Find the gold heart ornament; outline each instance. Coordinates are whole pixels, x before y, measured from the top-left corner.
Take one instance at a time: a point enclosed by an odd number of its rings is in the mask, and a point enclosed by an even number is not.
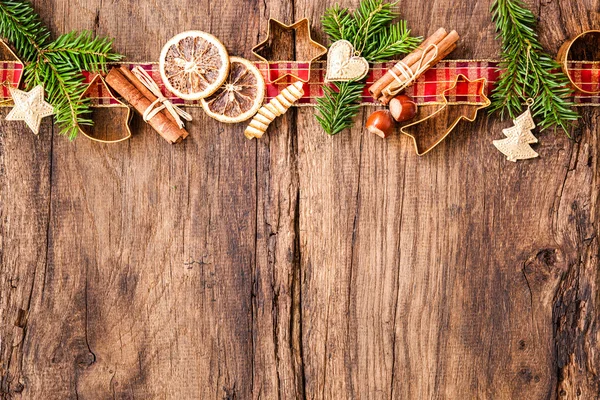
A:
[[[366,76],[369,70],[369,65],[367,61],[364,57],[356,56],[354,47],[348,40],[338,40],[332,44],[328,51],[326,81],[335,82],[361,80]]]

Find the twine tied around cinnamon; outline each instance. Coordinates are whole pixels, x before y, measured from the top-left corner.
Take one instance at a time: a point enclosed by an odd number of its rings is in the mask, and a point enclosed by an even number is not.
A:
[[[184,129],[184,123],[181,118],[182,118],[188,121],[192,121],[192,116],[175,105],[163,95],[158,85],[146,71],[138,65],[131,72],[139,79],[141,83],[157,97],[157,99],[149,105],[143,114],[143,119],[147,122],[164,109],[165,109],[172,115],[180,129]]]
[[[389,72],[398,84],[398,86],[390,85],[382,91],[383,93],[389,96],[394,96],[413,84],[418,78],[422,74],[430,68],[432,63],[438,57],[439,48],[437,44],[431,43],[424,49],[420,59],[417,63],[417,68],[414,73],[411,68],[402,61],[398,62],[395,66],[400,69],[401,74],[404,79],[403,79],[395,72],[393,68],[389,69]],[[426,63],[425,58],[427,57],[428,53],[431,48],[433,48],[433,54]]]

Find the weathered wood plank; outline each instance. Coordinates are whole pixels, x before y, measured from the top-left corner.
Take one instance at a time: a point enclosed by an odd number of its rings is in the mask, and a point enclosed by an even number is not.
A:
[[[252,267],[255,255],[256,207],[256,145],[245,140],[241,125],[227,129],[194,109],[195,123],[190,127],[191,137],[180,145],[171,146],[135,118],[133,140],[115,145],[100,145],[81,138],[72,144],[62,137],[53,138],[51,218],[49,229],[48,265],[34,294],[20,370],[24,380],[23,398],[195,398],[250,397],[252,387],[252,317]],[[239,31],[238,21],[257,14],[253,3],[178,2],[175,10],[172,3],[64,1],[37,4],[45,17],[53,16],[51,26],[56,33],[74,29],[91,29],[116,37],[115,48],[136,60],[155,60],[165,40],[181,30],[195,28],[207,30],[222,38],[233,54],[245,51],[246,43],[255,41],[253,30]]]
[[[559,284],[573,259],[580,259],[582,253],[556,243],[563,232],[556,231],[555,200],[563,191],[563,178],[576,145],[559,134],[543,133],[542,160],[512,166],[490,144],[506,124],[483,115],[477,123],[458,130],[432,154],[418,160],[405,137],[385,142],[362,133],[360,116],[355,129],[330,140],[312,132],[320,130],[309,113],[299,114],[300,215],[304,353],[307,398],[555,398],[561,394],[556,373],[556,353],[560,354],[567,381],[560,384],[574,394],[586,388],[591,398],[598,395],[595,371],[586,361],[594,358],[589,342],[596,343],[598,333],[574,332],[564,326],[572,317],[579,300],[573,291],[575,272],[566,292],[570,306],[561,305]],[[497,49],[488,12],[489,3],[464,4],[403,2],[401,9],[416,33],[425,35],[441,25],[457,29],[464,37],[454,58],[496,58]],[[559,13],[548,12],[543,28],[546,39],[548,26],[560,27]],[[576,358],[558,340],[575,334]],[[592,260],[585,281],[591,291],[598,276]],[[594,312],[590,308],[579,330],[592,324]],[[560,329],[567,330],[555,338],[557,313],[563,317]],[[571,174],[575,185],[585,184],[589,177]],[[593,227],[585,222],[588,239],[595,236]],[[554,32],[553,47],[566,37]],[[306,9],[308,2],[296,2],[297,11]],[[544,283],[531,286],[540,273]],[[559,219],[566,223],[573,218],[566,215]],[[537,266],[549,272],[536,272]]]
[[[42,287],[47,266],[49,206],[51,188],[50,181],[50,156],[52,149],[52,126],[48,120],[43,123],[39,136],[35,136],[20,122],[3,122],[8,111],[2,111],[0,117],[3,121],[0,136],[0,346],[0,393],[20,393],[24,388],[24,378],[21,371],[24,361],[24,341],[31,333],[27,325],[31,317],[31,307],[36,295],[34,288]]]
[[[299,245],[300,235],[298,228],[299,199],[298,154],[298,134],[295,122],[297,111],[292,109],[285,115],[274,122],[263,140],[257,142],[257,183],[258,208],[257,213],[257,255],[254,276],[255,299],[254,310],[254,398],[304,398],[304,373],[302,339],[302,308],[300,288]],[[269,2],[261,15],[268,15],[287,24],[294,23],[292,3],[280,2]],[[278,45],[279,54],[274,54],[282,60],[293,56],[293,43]],[[266,37],[268,20],[262,17],[256,44]]]
[[[490,145],[508,123],[483,115],[475,124],[463,126],[424,159],[414,156],[409,139],[397,135],[386,142],[362,130],[369,109],[363,110],[353,129],[330,138],[321,132],[311,109],[301,108],[277,120],[263,140],[248,142],[242,135],[243,126],[224,126],[195,110],[188,140],[172,147],[135,118],[133,139],[116,145],[100,145],[81,138],[74,143],[52,134],[49,123],[37,138],[17,123],[0,122],[0,363],[2,396],[9,398],[377,398],[588,399],[600,396],[598,341],[598,193],[597,133],[598,111],[585,109],[576,142],[556,133],[541,133],[540,160],[512,165]],[[156,60],[163,42],[183,29],[204,29],[221,38],[232,54],[251,57],[250,50],[265,34],[268,15],[289,23],[306,16],[312,20],[316,39],[325,42],[317,20],[329,4],[300,0],[292,2],[158,2],[38,0],[35,5],[56,34],[78,28],[116,37],[116,48],[133,60]],[[405,2],[399,6],[416,34],[427,35],[440,26],[457,29],[464,39],[454,58],[496,58],[498,49],[488,11],[490,2]],[[552,51],[582,27],[592,27],[597,12],[590,0],[532,3],[541,20],[542,38]]]

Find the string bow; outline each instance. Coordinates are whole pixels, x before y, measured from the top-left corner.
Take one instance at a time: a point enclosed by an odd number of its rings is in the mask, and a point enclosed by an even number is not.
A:
[[[146,110],[143,115],[144,121],[148,121],[161,111],[165,109],[172,115],[180,129],[183,129],[184,123],[181,118],[182,118],[188,121],[192,121],[192,116],[175,105],[163,95],[158,85],[147,72],[139,66],[133,68],[132,72],[148,90],[150,90],[157,98]],[[160,102],[160,106],[157,106]]]
[[[396,81],[396,85],[392,84],[382,91],[389,96],[394,96],[413,84],[419,76],[430,68],[433,61],[437,58],[439,49],[436,44],[432,43],[424,49],[420,59],[417,63],[416,71],[414,73],[411,68],[402,61],[398,62],[395,67],[399,68],[404,80],[396,74],[393,68],[389,70],[389,71]],[[433,47],[433,55],[431,56],[425,61],[429,51]]]

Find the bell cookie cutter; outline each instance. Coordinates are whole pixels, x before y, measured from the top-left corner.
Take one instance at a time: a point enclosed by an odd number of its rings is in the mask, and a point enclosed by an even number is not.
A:
[[[305,83],[310,80],[311,65],[318,59],[327,53],[327,48],[312,39],[310,31],[310,21],[306,18],[302,19],[291,25],[286,25],[276,19],[270,18],[268,22],[268,30],[266,39],[252,49],[253,54],[267,64],[267,79],[268,83],[277,83],[289,77],[294,78]],[[299,62],[308,64],[306,68],[300,66],[296,69],[297,73],[287,71],[281,76],[279,76],[279,71],[273,71],[270,67],[271,64],[275,64],[288,61]],[[295,55],[294,60],[285,60],[277,59],[276,53],[283,50],[291,50]],[[282,36],[289,36],[293,35],[292,42],[293,47],[289,48],[289,42]]]
[[[78,125],[79,131],[88,138],[94,141],[102,143],[117,143],[129,139],[132,135],[130,124],[132,116],[133,115],[130,107],[116,97],[101,74],[96,74],[92,79],[83,93],[80,98],[93,97],[97,104],[93,103],[92,106],[93,109],[91,118],[93,119],[93,113],[102,109],[122,109],[121,113],[125,115],[119,119],[120,123],[119,131],[109,132],[102,137],[97,133],[98,123],[96,120],[94,126]],[[108,136],[117,132],[127,132],[123,135]],[[117,120],[117,115],[111,115],[111,120]],[[90,96],[93,92],[96,96]]]
[[[491,105],[491,102],[485,94],[485,90],[487,79],[483,78],[474,80],[470,80],[464,75],[458,74],[452,86],[442,92],[443,101],[441,107],[428,116],[417,121],[403,126],[400,130],[402,133],[412,138],[417,156],[423,156],[432,150],[446,138],[462,120],[474,122],[477,117],[478,111],[486,108]],[[423,146],[419,137],[418,129],[421,124],[433,118],[449,108],[456,105],[465,106],[465,105],[476,106],[471,112],[472,115],[466,114],[459,115],[446,129],[443,135],[439,136],[434,142]],[[448,94],[457,88],[460,83],[473,84],[477,84],[477,91],[474,95],[482,100],[479,102],[461,102],[451,103],[448,99]],[[473,94],[468,95],[473,97]],[[416,132],[412,133],[413,129]]]

